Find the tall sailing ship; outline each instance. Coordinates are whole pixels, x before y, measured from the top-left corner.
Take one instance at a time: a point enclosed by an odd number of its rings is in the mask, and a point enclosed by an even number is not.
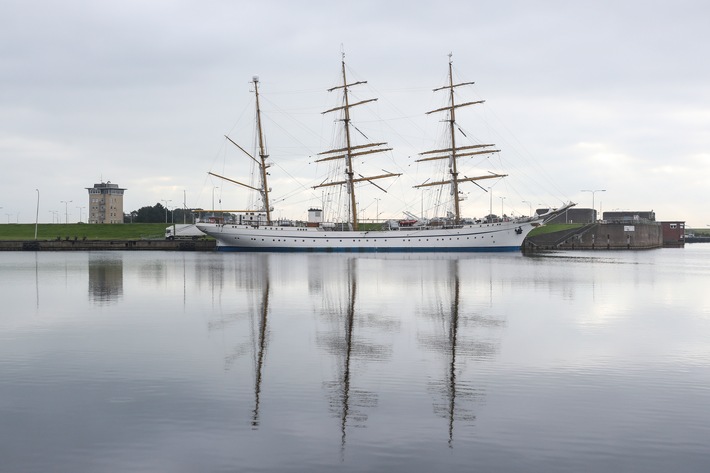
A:
[[[427,113],[446,113],[449,143],[445,148],[422,152],[417,162],[448,160],[446,176],[438,181],[426,181],[414,188],[448,186],[452,197],[452,209],[446,218],[427,220],[406,212],[410,218],[399,221],[389,220],[378,229],[365,229],[358,218],[358,201],[356,196],[358,184],[365,183],[380,187],[372,181],[399,177],[400,173],[387,173],[371,176],[363,176],[355,170],[355,160],[361,156],[390,151],[386,143],[355,144],[352,135],[351,108],[377,100],[376,98],[351,102],[350,88],[367,83],[363,81],[348,82],[344,57],[342,61],[342,84],[330,89],[342,93],[342,105],[322,113],[340,112],[344,138],[344,146],[320,153],[316,162],[339,161],[344,164],[344,178],[318,184],[312,188],[345,186],[348,198],[348,222],[342,223],[323,222],[323,209],[309,209],[308,222],[273,221],[269,197],[270,188],[267,183],[269,162],[261,122],[259,100],[258,77],[253,78],[255,98],[258,145],[258,157],[253,156],[230,138],[225,137],[256,163],[259,184],[252,186],[214,173],[210,174],[259,193],[260,209],[231,212],[238,214],[236,222],[205,222],[196,224],[200,230],[216,239],[218,251],[299,251],[322,252],[422,252],[517,251],[530,231],[552,216],[575,204],[570,203],[546,214],[527,217],[474,221],[460,217],[460,184],[487,179],[500,179],[507,175],[491,173],[476,177],[460,176],[457,160],[461,158],[498,152],[491,143],[460,146],[456,141],[456,112],[459,108],[483,103],[483,101],[456,103],[454,89],[473,83],[454,83],[451,58],[449,59],[448,84],[433,91],[447,91],[449,96],[448,105]]]

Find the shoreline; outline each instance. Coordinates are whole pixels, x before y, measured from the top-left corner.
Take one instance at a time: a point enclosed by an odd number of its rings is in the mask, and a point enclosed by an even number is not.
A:
[[[129,251],[162,250],[167,251],[214,251],[217,243],[213,240],[154,240],[0,240],[0,251],[105,251],[109,250],[114,251],[118,250]]]

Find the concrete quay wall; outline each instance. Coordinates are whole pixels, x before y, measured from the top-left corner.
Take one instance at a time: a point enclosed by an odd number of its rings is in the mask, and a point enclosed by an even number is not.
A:
[[[130,250],[199,251],[211,251],[215,249],[215,240],[178,240],[174,241],[164,240],[28,240],[26,241],[0,241],[0,251],[83,251]]]
[[[663,247],[663,236],[662,227],[659,222],[631,223],[596,223],[587,225],[574,232],[564,232],[553,233],[527,239],[524,244],[526,250],[556,249],[565,250],[583,250],[606,249],[610,250],[623,249],[651,249]]]

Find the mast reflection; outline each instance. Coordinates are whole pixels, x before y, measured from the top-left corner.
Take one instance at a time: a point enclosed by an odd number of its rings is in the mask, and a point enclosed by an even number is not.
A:
[[[253,395],[254,399],[249,422],[252,429],[257,430],[261,424],[260,413],[263,381],[270,336],[268,317],[271,310],[270,303],[270,276],[269,255],[265,254],[244,256],[235,274],[235,285],[234,290],[241,294],[240,299],[247,302],[232,313],[220,313],[220,319],[209,322],[208,326],[211,331],[225,331],[230,326],[247,319],[249,326],[249,333],[248,340],[235,344],[231,350],[225,357],[225,370],[230,370],[237,359],[241,358],[250,354],[253,362]],[[220,278],[216,278],[216,283],[222,290],[224,270],[220,268]],[[213,304],[222,304],[213,301]]]
[[[255,364],[254,396],[255,400],[251,424],[254,429],[258,428],[259,424],[259,412],[262,377],[267,346],[268,331],[269,293],[270,288],[268,258],[266,255],[262,255],[262,266],[263,270],[261,283],[262,287],[262,296],[257,315],[258,317],[258,327],[257,332]]]
[[[338,379],[323,383],[329,398],[329,409],[332,415],[339,420],[341,443],[341,455],[344,455],[348,428],[365,428],[368,417],[366,410],[377,406],[377,395],[372,392],[356,388],[354,380],[353,360],[364,353],[382,352],[386,350],[369,347],[363,342],[357,341],[355,334],[356,323],[357,281],[357,259],[349,257],[346,261],[345,306],[334,302],[327,295],[328,290],[334,287],[342,293],[343,289],[338,284],[339,280],[331,280],[329,285],[324,288],[324,315],[332,320],[336,325],[336,329],[320,337],[320,344],[339,361]],[[342,297],[335,296],[336,301],[343,301]],[[339,264],[343,259],[330,262]]]
[[[456,259],[447,261],[447,278],[442,285],[435,283],[437,287],[443,286],[445,295],[437,294],[435,298],[437,308],[429,313],[440,325],[445,333],[443,337],[432,337],[420,336],[420,342],[428,348],[440,352],[445,356],[446,364],[443,377],[430,381],[430,387],[437,398],[433,405],[435,414],[447,420],[448,446],[453,449],[456,422],[473,423],[476,418],[472,404],[484,397],[485,391],[475,386],[470,378],[463,375],[467,360],[482,361],[491,358],[498,350],[497,344],[487,341],[462,339],[460,333],[461,326],[494,327],[504,325],[502,320],[478,315],[468,314],[461,309],[461,286],[459,274],[460,261]]]

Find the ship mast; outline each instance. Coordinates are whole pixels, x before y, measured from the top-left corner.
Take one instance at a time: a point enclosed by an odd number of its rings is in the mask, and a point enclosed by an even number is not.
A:
[[[257,130],[259,145],[259,150],[261,182],[262,186],[261,191],[262,199],[267,219],[267,224],[271,226],[271,218],[269,200],[269,190],[267,182],[267,172],[266,170],[269,165],[267,163],[268,155],[265,148],[262,126],[261,125],[261,114],[259,100],[258,84],[259,80],[257,76],[253,76],[253,80],[256,103]]]
[[[225,135],[225,138],[254,161],[259,168],[259,172],[261,183],[259,188],[228,178],[212,172],[207,173],[219,178],[259,192],[261,196],[264,210],[266,214],[267,221],[267,225],[271,225],[271,210],[269,202],[269,189],[267,181],[267,169],[270,165],[267,161],[269,155],[267,154],[261,122],[261,112],[260,108],[258,86],[259,80],[258,76],[253,76],[252,81],[254,85],[254,90],[256,102],[256,120],[259,148],[259,159],[256,158],[233,140]]]
[[[454,88],[474,84],[473,82],[467,82],[454,84],[453,79],[451,54],[449,54],[448,84],[432,91],[449,90],[449,105],[426,113],[448,112],[448,121],[450,148],[432,150],[420,153],[420,156],[431,154],[436,155],[415,160],[418,162],[449,159],[448,179],[440,181],[424,183],[413,187],[418,188],[441,185],[450,185],[454,203],[455,225],[461,222],[460,209],[459,184],[463,182],[469,182],[486,179],[503,177],[507,175],[492,174],[474,177],[459,177],[457,166],[457,159],[461,157],[495,153],[501,151],[497,149],[486,149],[496,145],[490,144],[482,144],[467,146],[457,146],[456,141],[455,129],[457,128],[455,114],[456,108],[484,103],[484,100],[455,104]]]
[[[331,88],[327,92],[342,89],[343,95],[343,106],[327,110],[322,114],[338,111],[343,111],[343,124],[345,132],[345,147],[322,152],[318,154],[324,157],[314,162],[320,162],[341,159],[345,159],[345,180],[323,183],[312,188],[340,185],[346,185],[350,198],[350,219],[354,230],[358,230],[357,201],[355,194],[355,183],[366,181],[378,187],[370,181],[383,178],[400,176],[402,173],[388,173],[381,175],[365,177],[357,174],[361,177],[356,178],[353,166],[353,158],[363,155],[377,153],[391,150],[393,148],[381,148],[388,143],[372,143],[360,145],[353,145],[351,138],[351,129],[350,108],[377,100],[377,98],[369,99],[354,103],[350,103],[349,92],[349,87],[368,83],[364,80],[348,84],[346,74],[344,55],[341,62],[342,76],[342,85]]]

